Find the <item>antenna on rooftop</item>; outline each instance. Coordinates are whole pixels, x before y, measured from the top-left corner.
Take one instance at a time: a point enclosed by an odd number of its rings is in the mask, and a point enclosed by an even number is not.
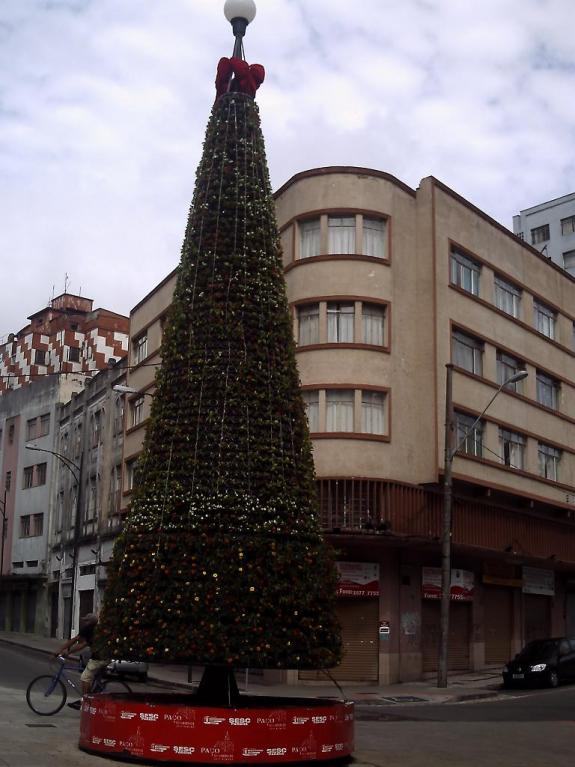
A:
[[[69,281],[69,276],[66,271],[65,276],[64,289],[64,293],[67,293]]]

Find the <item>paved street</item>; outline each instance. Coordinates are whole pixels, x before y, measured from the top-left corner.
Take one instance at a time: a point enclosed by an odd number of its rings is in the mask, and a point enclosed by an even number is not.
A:
[[[572,767],[575,747],[575,685],[552,690],[503,692],[494,700],[451,703],[398,704],[385,706],[362,703],[358,705],[357,714],[355,767],[370,765],[374,767],[549,767]],[[45,671],[48,665],[46,655],[0,643],[0,767],[77,767],[112,764],[99,757],[84,754],[76,749],[79,713],[66,707],[54,717],[42,718],[35,715],[27,707],[24,691],[31,677]]]

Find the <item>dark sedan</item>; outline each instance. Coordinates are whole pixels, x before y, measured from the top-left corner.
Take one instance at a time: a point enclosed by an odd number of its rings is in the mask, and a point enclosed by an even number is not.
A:
[[[560,682],[575,680],[575,639],[563,638],[550,638],[529,642],[513,660],[509,661],[502,671],[504,687],[523,686],[536,686],[545,685],[556,688]]]

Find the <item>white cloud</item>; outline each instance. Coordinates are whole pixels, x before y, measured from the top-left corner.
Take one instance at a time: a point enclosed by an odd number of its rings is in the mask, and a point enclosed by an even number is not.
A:
[[[94,298],[95,303],[125,313],[177,264],[206,123],[213,100],[215,68],[220,55],[230,55],[234,41],[218,0],[4,0],[0,5],[0,245],[11,288],[0,306],[0,336],[24,325],[26,315],[42,307],[53,290],[62,291],[65,272],[71,276],[71,288]],[[431,173],[508,226],[518,209],[575,189],[572,149],[575,137],[575,107],[571,95],[575,59],[570,24],[572,0],[360,0],[258,0],[258,14],[245,40],[247,59],[264,63],[268,76],[258,95],[274,187],[305,168],[329,164],[369,166],[390,172],[414,187]]]

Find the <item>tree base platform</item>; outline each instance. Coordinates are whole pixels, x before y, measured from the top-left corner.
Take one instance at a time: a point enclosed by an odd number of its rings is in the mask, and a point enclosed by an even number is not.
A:
[[[333,699],[243,696],[231,706],[208,706],[195,702],[194,695],[155,693],[105,694],[85,696],[82,704],[79,748],[84,751],[116,759],[138,762],[168,764],[184,763],[217,764],[267,764],[344,761],[351,756],[354,746],[354,702]]]

